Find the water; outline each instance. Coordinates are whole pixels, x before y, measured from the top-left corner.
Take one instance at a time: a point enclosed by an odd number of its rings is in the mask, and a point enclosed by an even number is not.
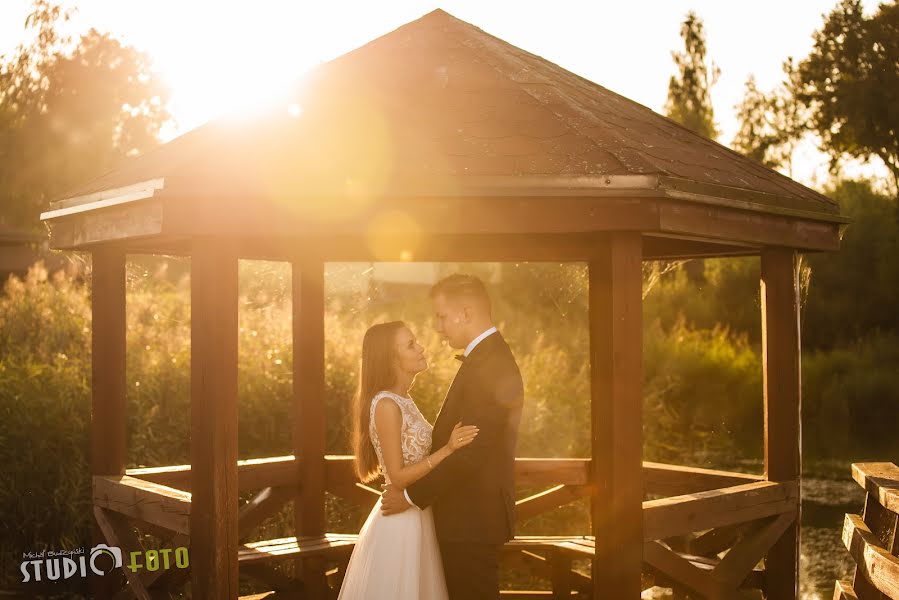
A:
[[[802,482],[802,526],[800,546],[800,597],[804,600],[828,600],[832,599],[835,580],[851,578],[855,565],[843,545],[841,537],[844,514],[849,513],[862,514],[865,495],[863,489],[847,475],[844,479],[805,477]]]

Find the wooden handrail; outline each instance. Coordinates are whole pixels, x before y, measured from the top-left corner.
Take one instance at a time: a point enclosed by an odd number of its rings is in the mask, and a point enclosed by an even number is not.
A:
[[[763,481],[763,476],[651,462],[643,462],[644,489],[647,494],[680,495]],[[588,485],[590,458],[537,458],[524,457],[516,459],[516,484],[535,486],[569,485],[574,486]],[[298,472],[293,455],[281,456],[238,461],[238,488],[242,491],[271,487],[296,485]],[[190,465],[175,465],[171,466],[127,469],[126,475],[184,490],[190,490]],[[352,455],[326,455],[326,486],[329,491],[353,485],[356,481],[352,466]]]
[[[774,482],[762,481],[742,485],[643,502],[644,530],[644,541],[648,542],[699,531],[737,524],[785,513],[797,513],[799,490],[796,482]]]

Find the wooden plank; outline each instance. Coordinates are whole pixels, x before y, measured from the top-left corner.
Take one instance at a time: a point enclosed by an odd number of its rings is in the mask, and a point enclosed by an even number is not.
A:
[[[593,561],[594,598],[635,599],[640,598],[643,543],[642,415],[642,243],[638,232],[613,232],[596,246],[596,253],[588,263],[589,285],[589,322],[591,378],[591,481],[597,486],[591,508],[592,533],[597,541],[596,555]]]
[[[893,463],[884,462],[880,463],[852,463],[852,475],[854,480],[869,493],[874,495],[881,506],[894,513],[899,513],[899,466]]]
[[[91,289],[92,335],[91,341],[92,363],[90,442],[91,446],[91,476],[121,475],[124,471],[126,448],[126,410],[125,406],[126,372],[126,314],[125,253],[119,248],[107,246],[95,250],[92,254]],[[112,597],[121,586],[121,578],[111,577],[92,577],[91,586],[92,594],[99,598]],[[105,538],[102,529],[97,522],[92,522],[92,536],[93,545],[103,542]]]
[[[765,473],[770,481],[801,481],[801,406],[798,256],[795,250],[780,248],[766,248],[761,255],[761,293],[765,440],[764,445]],[[767,558],[768,594],[778,598],[799,598],[799,511],[795,522],[771,549]],[[798,496],[795,510],[800,511]]]
[[[764,476],[724,471],[644,461],[643,465],[644,487],[647,494],[659,494],[669,496],[681,495],[755,482],[764,481]]]
[[[127,476],[93,476],[93,501],[94,505],[146,522],[173,532],[189,534],[192,497],[190,493],[134,478]]]
[[[516,520],[520,523],[542,513],[568,504],[589,494],[589,486],[573,486],[559,485],[550,489],[517,501],[516,506]]]
[[[312,557],[317,558],[339,556],[351,551],[356,542],[357,536],[335,536],[331,533],[323,536],[297,537],[282,538],[249,543],[241,545],[237,554],[240,565],[249,564],[287,558],[301,558]]]
[[[292,299],[293,381],[294,409],[293,432],[294,454],[297,458],[297,480],[300,484],[299,496],[294,503],[294,519],[297,536],[323,535],[325,531],[325,433],[324,314],[324,263],[315,257],[299,256],[292,261]],[[316,558],[298,562],[297,569],[311,597],[325,597],[327,586],[324,563]]]
[[[899,598],[899,558],[893,556],[880,547],[880,542],[866,525],[860,516],[851,514],[845,516],[842,538],[844,545],[863,573],[865,578],[878,590],[890,598]],[[858,593],[858,581],[854,586]]]
[[[238,297],[237,256],[233,254],[227,239],[203,238],[194,241],[191,278],[191,475],[192,510],[190,517],[191,549],[191,588],[195,597],[221,600],[238,597],[238,576],[237,403]]]
[[[796,515],[796,505],[799,493],[797,483],[758,482],[744,485],[643,502],[644,538],[647,542],[692,532],[727,526],[785,513]]]

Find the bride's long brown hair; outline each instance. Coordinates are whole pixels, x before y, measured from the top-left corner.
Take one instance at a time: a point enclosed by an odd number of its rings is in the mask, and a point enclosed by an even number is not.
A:
[[[373,325],[365,333],[362,345],[362,355],[358,386],[353,405],[353,437],[354,466],[357,477],[363,482],[370,482],[379,476],[378,461],[370,436],[370,407],[373,396],[378,392],[392,387],[395,383],[395,374],[393,363],[395,356],[395,337],[398,330],[406,326],[402,320]]]

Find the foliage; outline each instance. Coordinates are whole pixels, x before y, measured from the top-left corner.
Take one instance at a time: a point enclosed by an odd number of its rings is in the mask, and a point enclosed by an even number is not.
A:
[[[13,225],[40,231],[39,213],[47,208],[51,199],[108,170],[124,159],[156,146],[159,129],[169,118],[166,106],[168,93],[151,70],[148,56],[93,28],[75,42],[59,33],[60,26],[69,16],[47,0],[35,0],[33,11],[26,21],[26,28],[35,35],[29,44],[20,45],[13,56],[0,56],[0,217]]]
[[[810,254],[807,258],[811,271],[810,291],[803,314],[802,327],[803,344],[808,350],[844,347],[871,331],[899,331],[899,314],[895,309],[899,304],[899,208],[890,198],[874,192],[869,182],[844,181],[827,190],[827,194],[840,203],[841,211],[853,220],[845,228],[839,253]]]
[[[880,4],[876,13],[869,18],[864,17],[862,0],[843,0],[826,18],[822,29],[815,33],[813,51],[799,64],[802,86],[799,99],[812,108],[814,117],[813,125],[834,161],[845,155],[866,159],[877,155],[891,171],[897,195],[899,195],[899,98],[899,5],[896,0]]]
[[[671,52],[678,73],[669,79],[668,95],[665,107],[667,116],[705,137],[713,139],[719,134],[714,122],[714,116],[710,93],[712,87],[716,82],[721,71],[713,64],[706,64],[706,38],[703,21],[691,10],[681,25],[681,36],[684,41],[685,49],[681,52]]]
[[[734,336],[724,327],[716,326],[710,329],[693,329],[681,318],[667,331],[657,319],[647,324],[644,334],[644,454],[646,460],[706,467],[721,467],[726,454],[731,453],[730,460],[738,458],[760,458],[762,449],[762,376],[760,356],[749,344],[745,336]]]
[[[811,117],[809,109],[796,98],[801,85],[798,70],[792,59],[788,58],[782,65],[786,80],[767,94],[757,88],[754,76],[750,75],[746,83],[746,88],[743,100],[737,107],[737,118],[741,125],[732,143],[733,148],[751,158],[774,169],[785,169],[788,175],[792,176],[792,157],[797,144],[808,129],[808,123]]]
[[[874,330],[848,344],[830,349],[808,352],[803,357],[803,402],[804,422],[803,443],[805,454],[818,458],[856,462],[895,459],[899,450],[894,427],[899,419],[899,332],[883,332]]]

